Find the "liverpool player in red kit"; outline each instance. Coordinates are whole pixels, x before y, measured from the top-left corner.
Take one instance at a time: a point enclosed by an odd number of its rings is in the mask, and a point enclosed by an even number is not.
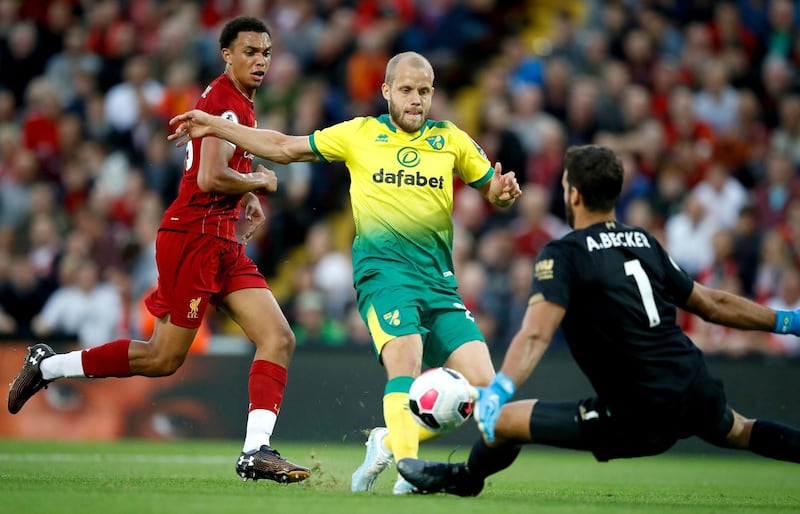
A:
[[[268,479],[283,483],[301,481],[309,477],[309,470],[286,460],[270,447],[270,439],[281,404],[287,378],[287,368],[295,346],[294,336],[264,278],[244,250],[244,245],[266,221],[256,192],[274,192],[278,186],[274,172],[260,165],[252,172],[252,155],[228,142],[212,137],[192,141],[187,147],[184,172],[177,198],[165,212],[157,239],[156,258],[159,271],[158,287],[146,301],[147,308],[158,320],[149,342],[121,339],[87,350],[57,354],[47,345],[42,343],[31,346],[22,369],[11,385],[7,409],[16,414],[28,399],[54,379],[79,377],[98,378],[140,375],[154,377],[170,375],[183,363],[206,310],[210,304],[226,311],[256,346],[255,354],[249,376],[249,410],[244,448],[236,464],[236,472],[244,479]],[[269,30],[262,21],[251,17],[239,17],[226,24],[220,35],[221,54],[226,64],[225,71],[205,89],[196,108],[252,127],[256,125],[253,102],[256,89],[261,85],[270,64],[272,45]],[[240,242],[233,231],[242,209],[249,225]]]

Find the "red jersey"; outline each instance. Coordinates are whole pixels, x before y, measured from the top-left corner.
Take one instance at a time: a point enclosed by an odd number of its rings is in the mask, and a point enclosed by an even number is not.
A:
[[[178,196],[165,212],[160,228],[177,231],[210,235],[238,242],[235,232],[235,226],[239,216],[241,195],[202,192],[197,183],[202,139],[193,139],[186,146],[186,157],[184,163],[184,172],[179,188]],[[256,122],[253,103],[239,91],[227,75],[223,73],[208,86],[197,103],[196,108],[213,115],[217,115],[249,127],[256,127]],[[253,155],[236,146],[234,154],[228,164],[230,168],[240,173],[247,174],[252,173]]]

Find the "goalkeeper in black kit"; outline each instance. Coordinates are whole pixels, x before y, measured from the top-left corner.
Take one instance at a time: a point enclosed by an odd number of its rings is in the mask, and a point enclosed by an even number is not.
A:
[[[669,256],[654,237],[641,229],[617,223],[614,212],[624,177],[621,162],[612,151],[598,145],[571,147],[565,155],[562,181],[567,220],[574,231],[546,245],[537,257],[528,308],[494,381],[487,387],[478,388],[475,417],[483,436],[473,447],[466,463],[444,463],[405,458],[398,463],[399,473],[422,491],[470,496],[479,495],[488,476],[510,466],[519,453],[522,444],[533,443],[592,452],[598,461],[655,455],[667,451],[680,439],[696,436],[715,446],[749,450],[765,457],[800,463],[800,431],[776,422],[746,417],[729,407],[722,383],[709,374],[702,353],[676,323],[677,306],[708,321],[734,328],[800,335],[800,311],[775,311],[744,298],[695,283]],[[576,401],[559,402],[529,399],[507,403],[539,363],[557,327],[561,326],[573,357],[594,388],[596,396]]]

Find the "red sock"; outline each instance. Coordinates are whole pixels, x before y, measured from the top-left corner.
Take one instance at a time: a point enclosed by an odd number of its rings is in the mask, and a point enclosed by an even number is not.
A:
[[[131,340],[129,339],[119,339],[100,346],[85,350],[81,354],[84,373],[86,377],[98,378],[111,377],[128,377],[132,376],[128,355],[128,350]]]
[[[255,360],[252,364],[249,377],[248,389],[249,393],[250,405],[249,410],[264,409],[271,411],[278,415],[281,405],[288,374],[287,369],[275,363],[264,360]]]

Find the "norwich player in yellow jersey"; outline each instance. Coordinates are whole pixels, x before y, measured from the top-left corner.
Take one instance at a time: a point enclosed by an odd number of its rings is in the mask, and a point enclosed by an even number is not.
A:
[[[362,465],[352,474],[351,491],[370,491],[377,476],[395,459],[417,456],[419,442],[435,436],[415,424],[408,409],[408,393],[412,380],[420,373],[423,362],[429,366],[446,366],[462,372],[473,385],[489,385],[495,374],[488,349],[474,319],[458,294],[452,259],[453,225],[453,176],[479,191],[494,206],[509,207],[521,193],[513,171],[502,175],[500,162],[493,167],[482,150],[468,135],[451,122],[427,119],[434,90],[434,72],[428,60],[417,53],[408,52],[395,55],[387,64],[382,91],[390,113],[376,117],[358,117],[303,136],[291,136],[275,131],[249,128],[196,110],[175,117],[170,123],[179,125],[169,138],[183,144],[190,138],[213,136],[230,141],[256,155],[280,163],[302,161],[345,162],[351,177],[350,193],[355,226],[355,237],[352,249],[354,280],[359,309],[372,335],[377,356],[388,374],[382,403],[386,426],[373,429],[367,442],[367,455]],[[413,493],[415,488],[400,477],[392,490],[396,494]]]

